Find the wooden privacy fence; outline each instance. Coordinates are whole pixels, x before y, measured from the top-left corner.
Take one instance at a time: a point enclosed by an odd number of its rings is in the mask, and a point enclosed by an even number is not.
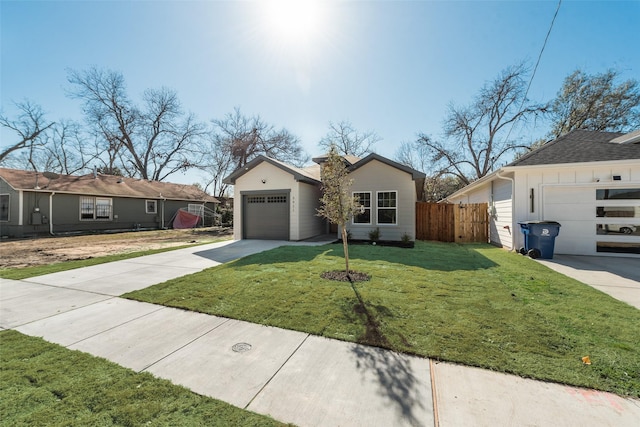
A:
[[[416,240],[433,240],[445,242],[468,243],[488,241],[489,220],[487,203],[473,204],[453,204],[418,202],[416,206]]]

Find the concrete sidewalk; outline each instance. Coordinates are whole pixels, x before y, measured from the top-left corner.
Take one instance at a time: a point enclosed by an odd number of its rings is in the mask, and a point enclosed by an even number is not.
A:
[[[303,426],[493,426],[498,425],[637,426],[640,421],[640,402],[606,393],[535,381],[479,369],[432,361],[365,346],[317,337],[307,334],[117,298],[122,293],[192,272],[244,255],[278,246],[284,242],[241,242],[202,246],[20,281],[0,279],[0,326],[103,357],[139,372],[146,371],[192,390],[277,419]]]

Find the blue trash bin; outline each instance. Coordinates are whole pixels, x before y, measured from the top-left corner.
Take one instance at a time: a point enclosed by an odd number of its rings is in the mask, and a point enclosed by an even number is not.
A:
[[[533,258],[553,259],[555,238],[558,235],[561,224],[554,221],[525,221],[517,223],[521,226],[521,231],[524,235],[525,246],[518,251],[522,254],[526,254]]]

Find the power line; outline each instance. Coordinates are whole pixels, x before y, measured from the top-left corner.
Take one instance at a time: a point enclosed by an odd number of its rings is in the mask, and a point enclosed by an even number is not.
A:
[[[559,0],[556,10],[545,38],[543,45],[541,49],[536,63],[528,85],[523,99],[523,103],[527,96],[538,67],[541,60],[542,55],[546,46],[557,16],[562,2],[562,0]]]
[[[528,94],[537,70],[541,60],[541,58],[546,46],[553,27],[561,5],[562,1],[563,0],[559,0],[557,6],[557,7],[551,22],[547,33],[540,51],[530,79],[519,109],[521,111],[527,98]],[[505,142],[508,141],[511,133],[516,122],[512,122],[512,124],[506,138],[505,137]]]

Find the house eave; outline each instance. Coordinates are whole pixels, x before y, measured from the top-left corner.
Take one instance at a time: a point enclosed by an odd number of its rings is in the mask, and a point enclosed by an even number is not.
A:
[[[555,169],[564,169],[580,167],[586,168],[617,167],[640,165],[640,159],[630,159],[626,160],[596,161],[591,162],[569,163],[544,164],[534,165],[510,166],[505,166],[484,177],[477,180],[448,196],[445,201],[459,197],[479,187],[496,179],[501,179],[498,175],[502,173],[511,173],[520,172],[528,170]]]
[[[50,194],[50,193],[72,195],[99,197],[123,198],[147,200],[159,200],[184,201],[198,203],[221,203],[217,199],[211,200],[184,198],[168,197],[157,195],[153,196],[149,195],[127,195],[108,193],[67,191],[47,188],[42,188],[38,189],[32,188],[19,188],[11,187],[14,191],[18,191],[39,193]]]
[[[526,165],[512,166],[504,166],[501,170],[508,172],[520,171],[524,170],[533,169],[565,168],[586,167],[610,167],[617,166],[640,165],[640,159],[628,159],[624,160],[612,160],[602,161],[580,162],[557,163],[549,164]]]
[[[450,198],[455,198],[463,195],[474,189],[492,181],[494,178],[501,179],[498,175],[502,172],[510,172],[506,167],[495,171],[490,174],[483,177],[477,180],[457,191],[448,196],[443,200],[448,203]]]

